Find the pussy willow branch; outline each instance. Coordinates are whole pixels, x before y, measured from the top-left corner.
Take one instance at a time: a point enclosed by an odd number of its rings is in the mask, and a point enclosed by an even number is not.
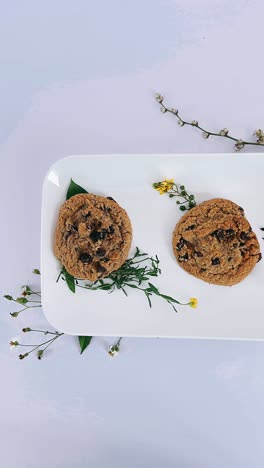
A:
[[[258,138],[257,142],[253,142],[233,137],[228,134],[228,129],[224,128],[218,133],[207,130],[199,125],[198,121],[194,120],[190,122],[183,119],[179,114],[178,110],[171,108],[169,108],[163,103],[164,97],[157,93],[155,97],[157,101],[161,106],[161,112],[164,113],[168,112],[178,117],[178,125],[182,126],[186,125],[198,128],[202,133],[203,138],[207,139],[209,136],[213,136],[226,138],[231,140],[235,142],[235,151],[239,151],[244,148],[245,145],[264,146],[264,132],[260,129],[255,131],[254,136],[255,134]]]

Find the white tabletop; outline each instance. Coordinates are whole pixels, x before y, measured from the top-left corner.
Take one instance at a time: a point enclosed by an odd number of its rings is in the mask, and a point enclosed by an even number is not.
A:
[[[50,165],[60,158],[72,154],[107,153],[228,152],[233,150],[232,142],[222,139],[203,140],[195,128],[178,127],[174,117],[161,114],[153,96],[156,90],[164,94],[169,105],[178,108],[187,120],[197,119],[212,131],[227,126],[236,136],[250,138],[255,129],[263,126],[263,2],[259,0],[135,0],[129,3],[118,0],[96,2],[52,0],[41,2],[29,1],[5,3],[1,10],[0,27],[0,100],[1,106],[0,149],[2,165],[0,192],[1,196],[1,294],[17,294],[22,283],[35,281],[30,270],[39,266],[41,189],[43,177]],[[60,339],[55,347],[40,363],[33,355],[22,361],[8,351],[8,341],[23,327],[47,328],[48,324],[40,311],[21,314],[17,319],[10,318],[11,304],[1,299],[0,358],[1,382],[0,415],[1,466],[15,467],[106,468],[161,468],[262,468],[264,460],[263,434],[264,346],[262,342],[203,341],[152,339],[125,339],[118,357],[110,358],[105,349],[114,340],[97,338],[81,357],[75,339],[69,336]]]

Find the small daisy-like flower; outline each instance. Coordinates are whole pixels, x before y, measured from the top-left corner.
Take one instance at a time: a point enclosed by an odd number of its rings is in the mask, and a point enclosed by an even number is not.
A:
[[[42,359],[44,352],[44,350],[41,350],[41,349],[37,351],[37,357],[40,361]]]
[[[184,126],[184,122],[180,119],[178,121],[178,125],[180,126]]]
[[[25,358],[30,354],[28,353],[24,353],[26,354],[19,354],[19,356],[18,356],[20,360],[24,359]]]
[[[10,313],[10,317],[11,316],[14,318],[18,317],[19,313],[20,312],[14,312]]]
[[[11,301],[13,300],[13,297],[10,295],[4,295],[3,297],[8,300]]]
[[[12,350],[13,351],[16,347],[17,346],[19,345],[19,337],[14,337],[12,338],[11,339],[9,345],[10,346],[10,350]]]
[[[160,110],[162,113],[166,113],[167,111],[167,109],[165,107],[161,107]]]
[[[202,136],[205,140],[206,139],[209,137],[209,133],[207,132],[202,132]]]
[[[171,108],[171,112],[176,115],[178,115],[178,110],[173,108]]]
[[[110,346],[108,350],[108,354],[112,357],[116,356],[117,355],[119,351],[119,347],[117,346]]]
[[[219,135],[224,136],[226,136],[228,134],[229,130],[226,128],[224,128],[220,130]]]
[[[191,123],[192,126],[198,126],[198,121],[197,120],[193,120]]]
[[[198,302],[197,298],[190,298],[189,303],[190,307],[195,308],[197,308]]]
[[[155,183],[153,184],[153,188],[156,190],[162,195],[165,193],[166,193],[173,187],[174,183],[174,179],[165,179],[164,181]]]
[[[157,93],[155,95],[155,100],[156,98],[157,102],[162,103],[164,99],[164,98],[161,94]]]

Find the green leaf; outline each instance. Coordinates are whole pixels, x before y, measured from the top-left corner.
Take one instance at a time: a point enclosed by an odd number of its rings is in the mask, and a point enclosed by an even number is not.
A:
[[[159,291],[152,283],[148,283],[149,287],[150,290],[157,295],[160,295]]]
[[[40,273],[39,269],[34,269],[32,272],[37,275],[40,275]]]
[[[69,187],[67,191],[66,198],[66,200],[70,199],[71,197],[77,194],[84,193],[89,193],[86,190],[77,184],[71,179],[71,181]]]
[[[72,292],[75,293],[75,280],[74,276],[73,276],[63,267],[57,280],[57,282],[61,275],[64,275],[67,285]]]
[[[173,298],[169,296],[162,294],[160,294],[160,298],[161,297],[169,302],[180,304],[181,304],[180,302]]]
[[[91,336],[80,336],[78,337],[79,341],[80,349],[80,353],[81,355],[90,344],[91,341],[93,337]]]

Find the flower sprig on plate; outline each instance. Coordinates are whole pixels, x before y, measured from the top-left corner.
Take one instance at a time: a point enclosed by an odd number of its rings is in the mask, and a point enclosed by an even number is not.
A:
[[[227,138],[235,142],[235,151],[239,151],[243,149],[247,145],[264,146],[264,130],[260,129],[255,130],[253,134],[256,138],[256,141],[247,141],[243,139],[234,137],[229,135],[229,131],[227,128],[223,128],[218,132],[212,132],[200,126],[197,120],[187,121],[182,118],[179,114],[179,111],[176,109],[167,107],[164,103],[164,98],[161,94],[157,93],[155,96],[156,101],[161,105],[160,109],[162,113],[168,112],[172,114],[177,117],[178,121],[178,125],[181,127],[185,126],[190,126],[195,127],[201,131],[203,139],[208,139],[210,136]]]
[[[184,185],[177,185],[174,181],[174,179],[165,179],[162,181],[153,183],[153,188],[158,191],[160,195],[167,193],[171,199],[172,198],[177,197],[176,205],[179,205],[179,210],[184,211],[189,210],[195,206],[196,206],[195,196],[192,194],[188,194]]]
[[[152,277],[160,276],[161,272],[159,265],[159,260],[157,256],[151,257],[146,253],[141,252],[137,247],[135,253],[131,258],[130,258],[117,270],[109,274],[106,278],[98,280],[94,282],[88,282],[85,280],[80,280],[75,278],[67,272],[63,266],[57,280],[61,279],[65,281],[71,291],[75,293],[76,287],[78,287],[92,291],[102,290],[111,293],[117,290],[121,290],[127,297],[129,288],[138,290],[144,293],[148,301],[149,307],[152,307],[152,296],[157,296],[163,299],[177,312],[175,304],[184,306],[188,305],[194,308],[199,304],[197,300],[190,299],[187,303],[183,303],[168,295],[161,293],[157,287],[153,283],[149,281]]]

